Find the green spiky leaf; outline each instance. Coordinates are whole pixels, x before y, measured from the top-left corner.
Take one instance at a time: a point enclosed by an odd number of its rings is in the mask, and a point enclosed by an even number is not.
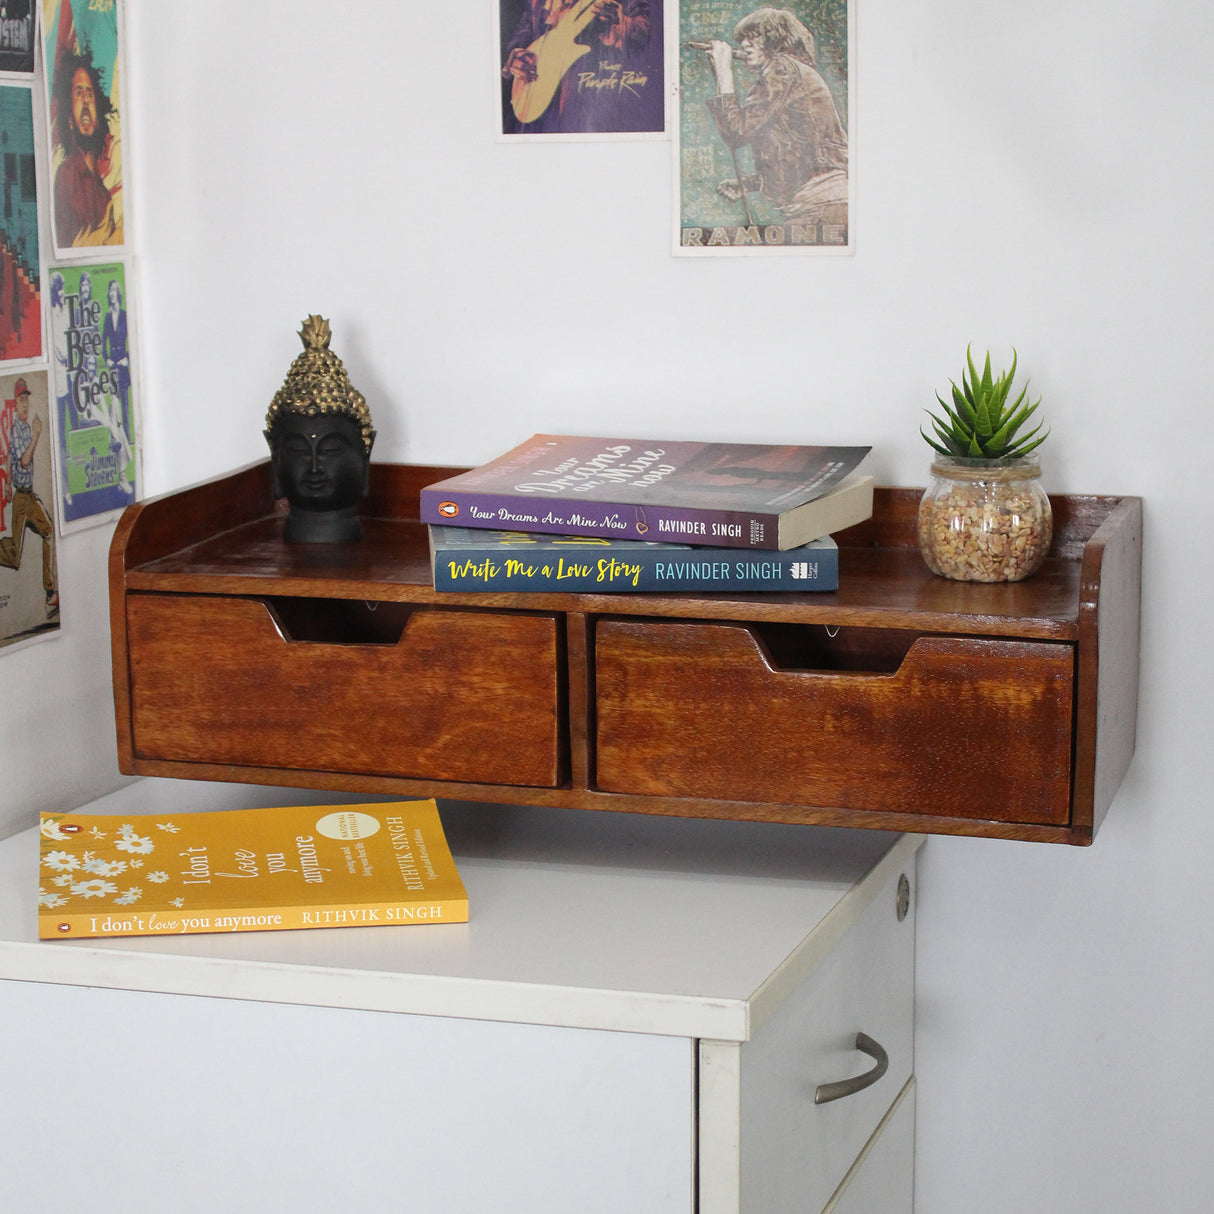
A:
[[[971,348],[967,347],[966,362],[960,385],[951,380],[951,406],[939,392],[935,395],[943,413],[926,410],[933,423],[934,437],[921,428],[921,434],[933,449],[942,454],[957,457],[994,460],[1020,457],[1037,448],[1050,433],[1040,434],[1041,424],[1026,433],[1020,433],[1040,404],[1040,400],[1027,404],[1027,386],[1008,404],[1018,363],[1018,355],[1014,348],[1011,367],[996,377],[992,374],[990,352],[986,354],[981,374],[973,358]]]

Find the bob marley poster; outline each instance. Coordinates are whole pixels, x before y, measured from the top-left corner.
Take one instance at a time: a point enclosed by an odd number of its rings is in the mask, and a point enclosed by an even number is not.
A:
[[[685,255],[757,253],[846,253],[852,250],[849,126],[853,82],[850,61],[853,40],[849,0],[790,0],[779,8],[718,0],[680,0],[677,57],[680,76],[678,116],[673,140],[677,181],[675,251]]]
[[[663,136],[665,129],[663,0],[498,0],[501,102],[501,136],[515,139],[638,138]]]
[[[120,0],[42,0],[42,30],[51,157],[51,209],[53,242],[58,257],[70,256],[73,251],[123,246],[124,234],[120,122]]]
[[[55,500],[49,422],[47,378],[44,370],[0,377],[0,648],[59,629],[59,605],[54,516]]]

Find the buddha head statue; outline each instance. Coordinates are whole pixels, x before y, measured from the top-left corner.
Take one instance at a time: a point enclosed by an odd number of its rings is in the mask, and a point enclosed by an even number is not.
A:
[[[333,543],[357,540],[363,535],[356,504],[368,491],[370,454],[375,435],[365,398],[352,387],[340,359],[329,350],[331,335],[327,319],[309,315],[300,332],[305,351],[296,358],[267,412],[265,433],[273,463],[275,497],[285,497],[290,505],[283,536],[291,543]]]

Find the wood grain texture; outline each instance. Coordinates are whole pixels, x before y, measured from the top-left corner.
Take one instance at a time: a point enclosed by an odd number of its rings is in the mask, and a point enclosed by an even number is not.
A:
[[[322,643],[288,640],[273,608],[258,599],[140,594],[128,599],[134,750],[141,756],[228,764],[528,785],[553,785],[559,781],[557,624],[550,615],[418,610],[410,614],[397,644]]]
[[[1041,572],[1018,584],[977,585],[934,577],[917,554],[918,489],[877,488],[873,519],[840,533],[840,589],[826,594],[438,594],[432,589],[425,527],[417,520],[419,489],[464,469],[374,464],[363,512],[365,539],[354,545],[287,545],[266,462],[129,508],[115,532],[110,559],[111,627],[119,763],[123,772],[586,808],[1090,844],[1135,749],[1143,503],[1129,497],[1053,496],[1054,542]],[[603,653],[599,640],[616,628],[660,626],[720,639],[704,647],[681,643],[667,659],[653,646]],[[972,750],[975,728],[997,738],[994,768],[1021,773],[1012,780],[961,762],[945,743]],[[203,619],[189,614],[222,599],[260,603],[261,617]],[[287,644],[274,631],[274,622],[306,639]],[[323,728],[314,708],[342,727]]]
[[[596,636],[598,785],[606,791],[808,804],[905,813],[923,811],[960,817],[998,816],[1010,821],[1063,824],[1069,817],[1073,656],[1070,645],[935,637],[918,637],[895,673],[777,669],[749,627],[742,624],[601,621]]]
[[[123,553],[123,566],[128,570],[275,511],[275,503],[272,494],[272,472],[268,462],[260,462],[218,479],[207,481],[179,491],[154,497],[129,507],[121,517],[110,551]]]
[[[574,612],[565,615],[567,662],[567,713],[572,781],[575,786],[588,787],[592,784],[594,760],[591,745],[594,706],[592,640],[592,623],[583,613]]]
[[[1141,498],[1126,498],[1095,532],[1083,552],[1080,600],[1080,642],[1077,672],[1077,717],[1075,801],[1075,828],[1096,833],[1128,768],[1135,749],[1139,674],[1142,533],[1143,517]]]
[[[923,812],[870,811],[798,804],[724,800],[713,798],[666,798],[634,794],[616,794],[562,783],[555,788],[545,788],[380,776],[266,767],[252,767],[136,758],[132,761],[134,774],[179,779],[246,782],[257,784],[373,794],[405,798],[435,797],[483,803],[487,814],[493,814],[495,805],[525,805],[594,811],[871,829],[899,832],[987,837],[1014,841],[1073,844],[1079,842],[1070,827],[1007,822],[996,819],[959,818]]]
[[[924,488],[877,487],[874,491],[874,510],[871,518],[837,534],[835,538],[841,547],[858,548],[897,548],[918,551],[917,528],[918,510]],[[1050,495],[1053,529],[1050,556],[1070,561],[1081,559],[1085,543],[1103,523],[1119,499],[1092,495]]]

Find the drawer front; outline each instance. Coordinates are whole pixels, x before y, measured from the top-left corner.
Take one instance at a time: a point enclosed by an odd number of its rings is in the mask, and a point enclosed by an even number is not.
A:
[[[831,945],[813,948],[814,937],[794,953],[752,999],[750,1039],[743,1043],[700,1041],[699,1111],[700,1141],[699,1168],[700,1214],[769,1214],[773,1211],[821,1211],[844,1182],[913,1073],[914,1011],[915,866],[913,858],[884,865],[870,900]],[[870,1073],[877,1063],[854,1047],[861,1032],[879,1044],[887,1059],[886,1071],[860,1090],[823,1103],[815,1102],[820,1087]],[[898,919],[900,877],[906,875],[910,895],[905,916]]]
[[[12,1214],[65,1209],[243,1214],[691,1214],[694,1159],[692,1046],[687,1038],[44,984],[0,980],[0,1024],[13,1028],[0,1039],[0,1069],[9,1098],[0,1102],[0,1135],[5,1147],[1,1207]],[[15,1026],[36,1024],[56,1043],[56,1064],[72,1077],[72,1094],[87,1106],[104,1107],[121,1133],[83,1135],[66,1151],[60,1134],[66,1103],[61,1086],[45,1082],[45,1058]],[[151,1074],[160,1093],[189,1092],[169,1113],[148,1087]],[[99,1204],[97,1185],[103,1176],[107,1199]],[[161,1161],[194,1161],[188,1171]]]
[[[405,619],[398,639],[383,644],[294,640],[273,603],[252,598],[134,594],[127,601],[134,751],[143,758],[535,786],[554,786],[560,779],[558,706],[559,630],[551,615],[415,609]]]
[[[913,1214],[914,1187],[915,1083],[912,1078],[849,1173],[843,1184],[824,1209],[823,1214]]]
[[[1071,645],[956,637],[916,637],[892,673],[778,668],[749,624],[603,620],[596,627],[597,786],[604,791],[769,802],[1055,824],[1069,821],[1074,663]]]
[[[902,870],[910,881],[910,908],[904,919],[897,919],[897,873],[892,872],[878,894],[825,958],[756,1029],[741,1049],[741,1210],[746,1214],[799,1209],[819,1211],[827,1204],[913,1072],[915,873],[913,867]],[[877,1065],[871,1057],[855,1048],[857,1033],[865,1033],[885,1050],[889,1067],[878,1080],[862,1090],[822,1104],[814,1103],[820,1086],[866,1074]]]

